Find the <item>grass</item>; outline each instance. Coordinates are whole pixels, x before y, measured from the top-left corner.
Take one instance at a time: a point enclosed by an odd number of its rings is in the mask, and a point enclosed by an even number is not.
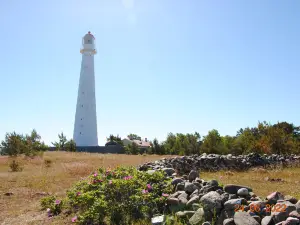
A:
[[[113,168],[119,165],[135,166],[149,161],[153,161],[167,156],[147,155],[148,156],[139,155],[134,155],[102,154],[80,153],[52,152],[47,152],[41,157],[37,157],[33,159],[27,159],[20,157],[17,159],[23,167],[23,171],[19,172],[10,172],[9,164],[12,160],[8,158],[0,156],[0,177],[1,181],[0,190],[0,224],[47,224],[48,219],[46,218],[45,213],[40,211],[39,199],[46,193],[57,195],[59,197],[63,197],[67,189],[71,187],[77,181],[84,178],[99,167],[109,167]],[[5,196],[4,193],[12,192],[13,196]],[[58,224],[62,224],[61,220]]]
[[[69,224],[70,218],[66,219],[63,215],[53,219],[46,218],[46,213],[40,211],[39,199],[46,193],[53,194],[64,198],[66,190],[79,180],[84,178],[100,166],[113,168],[119,165],[137,165],[169,156],[145,155],[132,156],[128,155],[106,154],[74,153],[58,152],[47,152],[41,157],[37,157],[33,159],[26,159],[22,157],[17,158],[23,167],[23,171],[19,172],[11,172],[9,167],[10,159],[6,157],[0,157],[0,177],[1,181],[0,190],[0,224]],[[255,169],[245,172],[230,172],[226,171],[214,172],[201,172],[199,176],[205,180],[214,179],[218,180],[221,184],[239,184],[252,187],[254,192],[259,196],[265,197],[270,193],[274,191],[279,191],[286,195],[288,194],[300,199],[300,193],[299,189],[300,179],[300,168],[275,168],[267,170],[263,169]],[[5,196],[4,193],[12,192],[13,196]],[[272,177],[273,179],[281,178],[281,181],[272,181]]]
[[[206,172],[200,173],[200,177],[206,180],[215,179],[219,181],[222,185],[231,184],[238,184],[248,186],[252,188],[254,193],[264,199],[266,196],[275,191],[278,191],[285,195],[290,195],[300,200],[300,192],[299,188],[300,180],[300,167],[282,168],[278,167],[276,168],[266,169],[258,168],[254,168],[249,171],[243,172],[220,171],[218,172]]]

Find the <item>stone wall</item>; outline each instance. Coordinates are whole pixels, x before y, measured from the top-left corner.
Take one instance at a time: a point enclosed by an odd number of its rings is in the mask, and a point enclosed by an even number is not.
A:
[[[226,155],[211,154],[207,154],[203,153],[205,154],[198,155],[175,157],[147,163],[138,167],[139,169],[143,171],[151,169],[155,170],[161,168],[174,168],[178,174],[183,174],[187,173],[192,170],[210,171],[227,170],[246,170],[252,167],[256,167],[260,166],[265,167],[273,165],[281,165],[286,166],[291,165],[296,163],[300,163],[300,156],[292,155],[279,155],[275,154],[269,155],[261,155],[253,153],[245,155],[234,156],[230,154]]]

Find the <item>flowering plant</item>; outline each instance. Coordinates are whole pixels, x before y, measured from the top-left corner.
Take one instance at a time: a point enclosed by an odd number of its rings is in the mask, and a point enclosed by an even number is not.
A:
[[[157,213],[162,213],[168,194],[172,192],[172,187],[170,179],[165,177],[164,171],[157,171],[152,174],[145,172],[139,171],[135,168],[131,167],[119,167],[114,170],[109,169],[105,170],[101,168],[90,176],[85,180],[79,182],[71,189],[67,191],[66,204],[68,210],[75,214],[71,221],[81,224],[100,224],[107,220],[114,224],[131,224],[135,221],[142,219],[148,218]]]

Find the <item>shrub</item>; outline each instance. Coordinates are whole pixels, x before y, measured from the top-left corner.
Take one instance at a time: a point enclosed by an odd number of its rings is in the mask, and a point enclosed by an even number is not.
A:
[[[18,161],[14,160],[9,164],[9,168],[10,167],[12,172],[19,172],[23,170],[23,169]]]
[[[52,160],[50,159],[44,159],[44,163],[46,167],[50,167],[52,163]]]
[[[63,204],[63,201],[58,199],[57,200],[55,196],[48,196],[41,199],[41,204],[42,210],[47,210],[49,216],[56,215],[57,215],[61,212]]]
[[[131,168],[120,167],[114,170],[109,170],[100,169],[88,177],[88,179],[77,183],[74,187],[67,192],[66,204],[68,209],[77,215],[76,217],[79,224],[100,224],[107,220],[112,224],[131,224],[139,220],[149,218],[153,215],[158,213],[162,213],[168,193],[172,193],[172,187],[170,183],[170,179],[165,177],[164,172],[158,171],[151,175],[145,172],[138,171],[136,168]]]

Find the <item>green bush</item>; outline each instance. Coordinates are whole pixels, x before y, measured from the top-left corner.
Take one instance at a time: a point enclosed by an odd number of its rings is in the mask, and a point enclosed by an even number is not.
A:
[[[24,169],[23,168],[18,161],[14,160],[11,162],[10,161],[9,167],[10,167],[12,172],[20,172]]]
[[[57,215],[61,212],[63,204],[63,201],[58,199],[57,200],[55,196],[48,196],[41,199],[41,206],[43,210],[47,210],[49,216]]]
[[[162,213],[168,194],[172,192],[172,187],[170,179],[166,178],[163,171],[158,171],[151,175],[145,172],[138,171],[136,168],[131,168],[120,167],[112,171],[101,169],[89,176],[88,180],[81,181],[74,186],[71,190],[67,191],[66,207],[76,215],[76,221],[80,224],[100,224],[105,221],[111,224],[131,224],[139,220],[149,218],[155,214]]]

